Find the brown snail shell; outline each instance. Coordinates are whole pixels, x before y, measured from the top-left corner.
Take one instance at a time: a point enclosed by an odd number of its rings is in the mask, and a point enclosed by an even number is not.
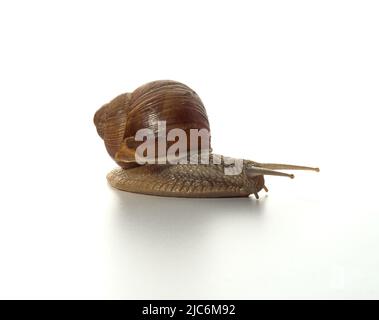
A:
[[[150,129],[156,134],[158,134],[158,121],[166,121],[166,131],[177,128],[183,129],[186,133],[187,137],[190,137],[190,129],[205,129],[210,131],[209,122],[205,108],[201,100],[194,90],[183,84],[178,82],[167,80],[151,82],[141,86],[131,93],[122,94],[100,108],[96,113],[94,117],[94,122],[98,132],[104,141],[107,150],[111,157],[115,160],[117,151],[120,159],[125,161],[116,161],[122,168],[129,168],[138,165],[132,161],[136,148],[143,142],[135,141],[135,136],[138,130],[143,129]],[[168,149],[174,142],[167,142]],[[189,141],[187,141],[188,151],[190,147]]]

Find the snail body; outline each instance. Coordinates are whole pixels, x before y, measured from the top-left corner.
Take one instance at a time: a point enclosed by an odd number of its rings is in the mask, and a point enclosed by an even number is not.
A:
[[[121,190],[152,195],[179,197],[196,197],[200,198],[219,197],[246,197],[252,194],[257,194],[264,186],[264,180],[263,175],[253,177],[249,177],[246,172],[250,164],[250,161],[244,161],[242,173],[235,175],[226,175],[224,168],[225,164],[182,164],[148,165],[132,168],[127,170],[120,168],[112,170],[107,176],[109,183],[114,187]]]
[[[259,163],[254,161],[226,158],[213,154],[210,143],[210,134],[203,139],[207,143],[201,144],[195,143],[191,140],[194,130],[201,132],[210,132],[210,127],[205,107],[196,92],[184,84],[174,81],[162,80],[148,83],[138,88],[131,93],[122,94],[103,106],[95,113],[94,120],[99,136],[104,140],[105,146],[109,154],[120,167],[110,172],[107,176],[109,183],[115,188],[126,191],[153,195],[181,197],[246,197],[253,193],[258,199],[258,192],[263,189],[267,190],[264,184],[264,175],[287,176],[293,178],[293,175],[276,171],[278,169],[313,170],[318,172],[318,168],[290,165],[266,163]],[[162,131],[166,135],[169,130],[181,133],[178,137],[184,137],[179,149],[181,150],[180,161],[174,164],[162,161],[168,155],[170,150],[175,149],[180,139],[167,139],[163,136],[164,142],[162,150]],[[146,154],[139,151],[143,145],[152,148],[153,152],[148,154],[148,162],[142,164],[138,159]],[[147,135],[144,140],[138,138],[138,134],[143,130],[150,132],[151,140]],[[231,173],[229,168],[234,166],[240,169]],[[164,123],[164,131],[162,129],[161,123]],[[193,162],[194,156],[197,161]]]

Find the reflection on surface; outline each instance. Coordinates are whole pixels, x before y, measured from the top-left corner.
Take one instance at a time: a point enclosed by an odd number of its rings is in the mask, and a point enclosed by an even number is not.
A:
[[[241,231],[241,226],[250,234],[254,232],[254,225],[264,217],[264,209],[267,198],[263,197],[258,201],[251,198],[199,199],[170,198],[135,194],[113,190],[113,209],[110,213],[111,223],[110,247],[112,280],[112,292],[118,291],[121,297],[149,296],[149,287],[154,292],[160,291],[160,296],[165,297],[165,281],[174,282],[170,283],[171,289],[167,294],[171,294],[175,283],[190,286],[195,284],[187,278],[194,274],[198,279],[209,276],[208,271],[211,272],[215,258],[215,247],[221,245],[218,240],[221,233],[227,240],[230,236],[230,243],[234,243],[240,235],[236,234],[236,229]],[[204,273],[204,264],[209,270]],[[237,223],[240,228],[235,228]],[[220,247],[221,253],[224,248]]]
[[[264,211],[266,196],[258,201],[252,198],[193,199],[161,197],[136,194],[115,190],[115,196],[114,209],[112,213],[114,221],[117,225],[117,229],[121,232],[138,232],[139,237],[144,237],[156,240],[161,237],[165,239],[169,233],[173,241],[187,237],[192,240],[196,232],[209,228],[221,221],[231,219],[238,220],[243,219],[247,221],[253,221],[260,218]]]

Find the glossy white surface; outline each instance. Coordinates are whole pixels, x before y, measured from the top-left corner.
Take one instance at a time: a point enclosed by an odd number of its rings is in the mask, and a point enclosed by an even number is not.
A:
[[[341,1],[321,1],[314,3],[300,1],[255,3],[251,1],[215,4],[200,2],[84,2],[15,1],[0,4],[1,71],[0,75],[2,122],[0,128],[2,151],[0,171],[0,298],[241,298],[379,298],[379,230],[377,125],[379,57],[379,8],[377,2]],[[107,185],[104,175],[114,167],[92,125],[92,117],[97,108],[120,93],[131,90],[148,81],[168,78],[184,82],[196,90],[206,105],[211,124],[213,149],[218,153],[268,162],[281,162],[320,166],[321,173],[299,172],[294,180],[276,177],[267,177],[268,194],[261,192],[261,199],[178,199],[129,194],[114,190]]]

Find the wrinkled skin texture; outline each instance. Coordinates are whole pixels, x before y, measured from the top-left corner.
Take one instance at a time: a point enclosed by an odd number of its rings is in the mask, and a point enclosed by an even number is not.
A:
[[[260,192],[264,185],[264,180],[263,175],[252,177],[248,177],[246,173],[246,167],[253,163],[250,161],[244,161],[243,169],[241,173],[237,175],[225,175],[224,170],[224,164],[204,164],[146,165],[130,169],[116,168],[107,175],[108,182],[114,187],[121,190],[152,195],[165,196],[195,198],[247,197],[251,194]]]

